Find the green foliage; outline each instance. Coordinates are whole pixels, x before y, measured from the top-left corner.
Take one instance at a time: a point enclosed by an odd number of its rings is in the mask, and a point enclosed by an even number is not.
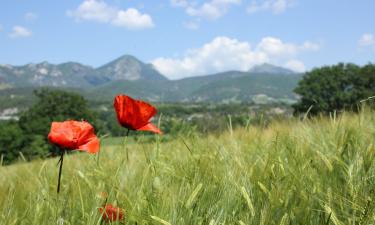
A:
[[[361,100],[363,100],[375,95],[375,65],[369,64],[362,67],[352,64],[340,64],[332,66],[326,66],[314,69],[306,74],[294,91],[301,96],[300,102],[294,105],[295,112],[306,112],[310,109],[310,114],[329,113],[336,111],[350,110],[357,111]]]
[[[96,114],[91,110],[89,108],[87,101],[81,96],[75,93],[58,90],[42,89],[34,91],[37,100],[36,104],[32,105],[29,109],[23,112],[17,122],[9,122],[4,124],[0,129],[0,145],[1,152],[4,156],[4,162],[8,163],[15,160],[20,154],[27,160],[40,157],[44,157],[55,154],[57,150],[55,147],[49,144],[47,138],[52,121],[77,120],[85,120],[95,125],[96,125]]]
[[[44,134],[48,133],[50,127],[51,121],[78,120],[84,120],[94,124],[95,120],[95,116],[94,112],[89,109],[87,101],[81,96],[75,93],[58,90],[41,89],[39,90],[35,90],[34,93],[38,100],[37,102],[20,116],[19,123],[22,129],[29,133]]]
[[[6,164],[12,161],[14,161],[19,157],[19,153],[23,147],[25,143],[25,138],[24,138],[22,130],[19,128],[18,124],[14,121],[8,121],[6,122],[1,122],[0,125],[0,155],[2,158],[4,163]]]
[[[168,134],[180,133],[178,132],[188,133],[186,130],[192,129],[196,132],[207,134],[213,134],[211,133],[219,134],[228,128],[229,121],[233,128],[240,127],[245,127],[251,125],[256,125],[263,126],[275,119],[281,118],[286,119],[289,113],[287,105],[280,104],[266,105],[256,105],[249,103],[209,104],[202,103],[200,104],[164,104],[157,106],[162,115],[162,119],[161,122],[163,131]],[[277,115],[272,109],[277,108],[284,111],[281,115]]]
[[[337,225],[342,224],[371,225],[375,223],[375,117],[372,111],[365,111],[355,115],[345,113],[335,118],[316,117],[310,120],[273,122],[266,127],[255,127],[241,128],[218,135],[197,135],[177,137],[168,142],[163,142],[164,136],[156,136],[153,142],[145,144],[143,139],[123,145],[123,139],[118,144],[110,143],[102,147],[99,159],[92,155],[86,154],[67,155],[64,161],[61,193],[57,196],[55,192],[58,173],[56,165],[57,159],[0,167],[0,193],[7,193],[0,195],[0,224],[40,225],[53,224],[100,225],[100,215],[98,209],[107,200],[100,197],[100,193],[104,192],[108,193],[107,202],[123,208],[125,212],[125,225],[155,225],[159,224],[186,225],[208,224],[287,225]],[[129,160],[127,161],[124,148],[129,149]]]

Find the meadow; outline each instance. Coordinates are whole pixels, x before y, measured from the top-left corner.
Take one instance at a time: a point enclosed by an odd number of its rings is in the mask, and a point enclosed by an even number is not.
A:
[[[86,225],[103,224],[98,208],[104,204],[107,195],[107,202],[125,209],[125,224],[200,225],[236,224],[241,225],[290,225],[294,224],[307,225],[347,225],[370,225],[375,223],[375,116],[374,112],[364,110],[358,114],[344,113],[340,116],[322,117],[301,120],[293,119],[273,122],[267,125],[232,128],[228,121],[228,129],[219,134],[202,135],[197,133],[171,138],[156,135],[152,141],[144,141],[141,135],[135,141],[131,138],[119,140],[103,139],[100,155],[78,154],[70,154],[65,157],[60,195],[56,194],[58,169],[57,164],[58,158],[46,160],[37,160],[29,163],[21,162],[8,166],[0,166],[0,224],[8,225],[19,224],[59,224]]]

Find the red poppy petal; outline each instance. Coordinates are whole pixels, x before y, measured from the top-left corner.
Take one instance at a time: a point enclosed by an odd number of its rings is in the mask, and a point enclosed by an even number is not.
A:
[[[136,130],[143,131],[148,131],[158,134],[162,134],[162,133],[159,128],[154,125],[155,124],[149,123],[144,126]]]
[[[74,125],[77,127],[77,136],[79,144],[79,145],[87,139],[91,138],[91,137],[95,136],[94,128],[93,127],[90,123],[83,121],[82,122],[78,122]]]
[[[76,147],[76,143],[74,141],[74,134],[73,130],[69,128],[66,123],[60,122],[52,122],[50,133],[49,132],[48,138],[50,142],[59,146],[70,149],[74,149]]]
[[[156,108],[148,103],[138,100],[136,100],[128,96],[124,95],[119,95],[115,97],[114,103],[114,107],[116,111],[118,122],[123,126],[130,129],[135,130],[146,125],[149,121],[157,112]]]
[[[96,137],[93,137],[85,144],[79,146],[77,150],[86,151],[90,153],[94,154],[98,152],[99,152],[100,148],[100,143],[99,139],[95,136]]]
[[[87,122],[83,121],[65,121],[63,122],[53,122],[51,126],[51,130],[48,136],[50,142],[57,145],[62,148],[73,150],[77,149],[80,150],[87,151],[91,153],[95,153],[99,151],[100,144],[98,139],[95,134],[92,125]]]
[[[120,124],[124,123],[126,118],[125,114],[124,105],[125,107],[124,100],[123,96],[119,95],[115,97],[114,102],[114,107],[116,112],[117,118]]]
[[[148,123],[149,121],[157,112],[156,108],[149,104],[145,102],[137,100],[136,102],[138,110],[137,123],[137,128],[142,127]]]
[[[100,207],[99,210],[102,215],[102,219],[106,221],[110,221],[113,222],[119,220],[123,220],[124,213],[122,209],[118,207],[115,207],[109,204],[104,207],[106,208]]]

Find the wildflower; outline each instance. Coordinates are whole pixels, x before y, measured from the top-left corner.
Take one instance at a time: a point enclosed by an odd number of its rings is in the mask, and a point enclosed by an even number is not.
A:
[[[52,122],[51,129],[48,138],[50,142],[60,147],[60,149],[69,150],[76,150],[85,151],[91,153],[95,153],[99,152],[100,144],[99,140],[95,134],[92,125],[87,122],[83,121],[82,122],[78,121],[74,121],[70,120],[71,121],[57,122]]]
[[[119,221],[123,220],[124,213],[122,208],[116,207],[112,206],[114,205],[108,204],[103,207],[99,208],[99,210],[102,216],[102,218],[104,221],[108,221],[113,222],[119,220]]]
[[[148,103],[140,100],[136,100],[126,95],[117,95],[114,100],[114,106],[117,116],[118,121],[122,126],[130,130],[145,131],[149,131],[159,134],[163,133],[156,126],[149,121],[157,112],[156,108]]]
[[[85,151],[91,153],[98,153],[100,146],[100,142],[94,132],[92,125],[87,122],[74,121],[70,120],[71,121],[57,122],[52,122],[51,129],[48,138],[51,143],[56,145],[60,148],[61,152],[60,160],[59,161],[60,165],[58,178],[57,193],[59,193],[63,161],[63,157],[66,150],[76,150]]]

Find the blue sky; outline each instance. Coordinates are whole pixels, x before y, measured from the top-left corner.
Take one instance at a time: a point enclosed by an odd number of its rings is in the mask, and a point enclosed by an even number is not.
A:
[[[83,0],[45,1],[5,0],[0,2],[0,64],[20,65],[45,61],[56,63],[75,61],[96,67],[100,66],[124,54],[130,54],[145,62],[152,63],[160,71],[172,79],[218,72],[226,70],[246,70],[257,64],[266,62],[290,68],[299,71],[309,70],[313,67],[341,62],[351,62],[362,64],[375,61],[375,0],[201,0],[164,0],[160,1],[116,0]]]

